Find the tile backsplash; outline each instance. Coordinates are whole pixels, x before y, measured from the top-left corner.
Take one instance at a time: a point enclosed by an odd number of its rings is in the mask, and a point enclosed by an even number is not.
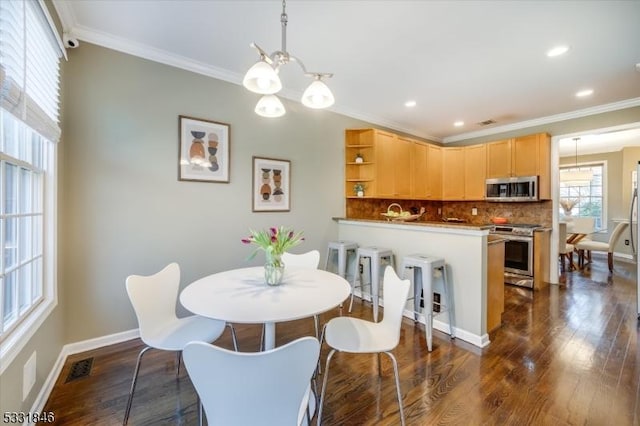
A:
[[[511,223],[518,223],[537,224],[550,227],[552,223],[552,201],[509,203],[504,203],[477,201],[441,201],[373,199],[367,198],[357,199],[349,198],[346,202],[346,217],[364,219],[385,219],[381,214],[387,211],[388,206],[392,203],[398,203],[403,210],[418,211],[422,206],[426,210],[420,221],[440,221],[444,218],[458,218],[472,224],[489,224],[492,217],[505,217]],[[477,215],[472,215],[472,208],[477,208]]]

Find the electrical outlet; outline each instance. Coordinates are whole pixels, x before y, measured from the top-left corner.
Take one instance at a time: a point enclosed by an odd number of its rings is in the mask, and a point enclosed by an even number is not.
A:
[[[433,296],[433,312],[440,312],[441,295],[438,293],[434,293]]]
[[[629,239],[625,239],[624,242],[625,245],[628,246],[629,246],[630,242]]]
[[[32,355],[24,365],[23,368],[23,402],[27,398],[36,380],[36,352],[34,351]]]
[[[477,208],[473,207],[475,208],[472,208],[471,214],[474,216],[476,216],[478,213]]]
[[[442,214],[442,209],[440,208],[437,209],[437,214],[440,215]]]

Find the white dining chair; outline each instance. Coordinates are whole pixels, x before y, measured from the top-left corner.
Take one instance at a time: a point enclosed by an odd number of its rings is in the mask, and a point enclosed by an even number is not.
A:
[[[287,252],[283,253],[282,258],[285,267],[297,268],[318,269],[320,258],[320,254],[318,250],[313,250],[308,252],[300,254],[295,254]],[[314,315],[315,334],[317,339],[319,339],[319,315]],[[263,325],[260,344],[260,350],[264,350],[264,336],[265,330]]]
[[[319,357],[320,343],[315,337],[303,337],[279,347],[264,352],[235,352],[203,342],[192,342],[186,345],[183,355],[186,368],[206,413],[208,424],[225,426],[264,425],[292,426],[301,424],[306,420],[309,424],[313,409],[308,410],[309,403],[315,401],[310,396],[310,380]]]
[[[608,268],[610,272],[613,272],[613,253],[616,245],[628,225],[626,222],[619,222],[616,226],[611,234],[608,242],[602,242],[591,240],[582,240],[576,243],[575,247],[578,251],[581,265],[584,265],[585,252],[586,252],[586,256],[589,262],[591,262],[591,251],[602,252],[607,252],[608,258]]]
[[[378,364],[379,374],[381,374],[379,354],[384,353],[388,355],[393,364],[401,424],[405,424],[397,361],[391,352],[399,343],[403,311],[409,293],[410,283],[409,279],[401,280],[391,266],[387,266],[384,273],[383,285],[384,303],[383,320],[377,323],[350,317],[337,317],[330,320],[324,327],[323,338],[332,349],[329,353],[327,358],[319,407],[317,424],[321,425],[323,405],[327,389],[330,362],[336,351],[352,353],[359,353],[378,354]]]
[[[127,424],[131,408],[132,400],[136,385],[142,357],[150,348],[177,352],[177,377],[180,369],[180,354],[187,343],[197,340],[212,342],[221,336],[225,328],[225,322],[198,316],[193,316],[178,318],[175,312],[180,280],[180,269],[178,263],[171,263],[163,269],[155,274],[148,276],[132,275],[126,278],[126,289],[138,321],[140,337],[146,346],[140,352],[137,359],[124,417],[123,424]],[[237,352],[237,341],[234,328],[230,326],[234,347]]]
[[[314,269],[318,268],[320,260],[320,252],[317,250],[312,250],[308,252],[300,254],[296,254],[285,252],[282,257],[285,267],[296,267]],[[319,315],[314,315],[315,336],[319,339]]]

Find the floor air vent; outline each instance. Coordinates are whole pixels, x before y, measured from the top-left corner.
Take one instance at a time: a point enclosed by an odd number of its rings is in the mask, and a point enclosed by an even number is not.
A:
[[[72,366],[70,371],[65,381],[65,383],[84,377],[88,376],[90,374],[93,362],[93,358],[88,358],[75,362]]]

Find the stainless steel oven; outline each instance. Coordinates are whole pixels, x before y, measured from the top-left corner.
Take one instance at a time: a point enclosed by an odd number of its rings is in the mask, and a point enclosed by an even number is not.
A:
[[[533,288],[534,265],[533,258],[534,241],[533,232],[539,225],[517,224],[512,224],[508,225],[496,225],[492,227],[491,233],[498,234],[505,239],[505,282],[511,284],[531,288]]]

